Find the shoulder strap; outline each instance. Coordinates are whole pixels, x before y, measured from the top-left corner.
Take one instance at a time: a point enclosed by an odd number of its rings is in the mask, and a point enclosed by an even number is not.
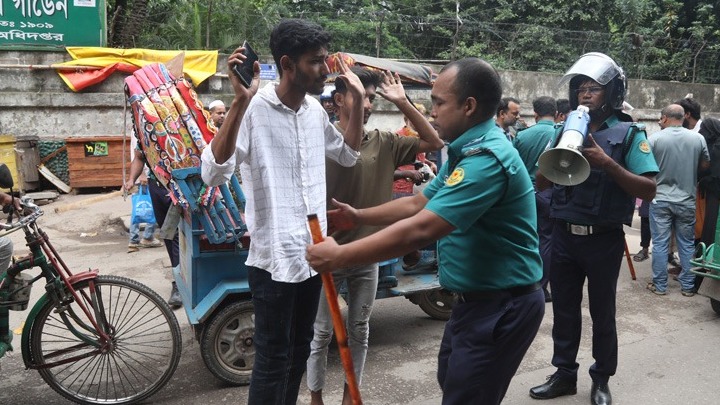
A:
[[[645,130],[645,125],[637,123],[632,123],[629,129],[629,136],[626,136],[625,140],[623,144],[623,150],[622,154],[623,158],[627,155],[634,141],[634,139],[638,132]]]
[[[494,158],[498,163],[502,169],[504,175],[506,179],[506,185],[503,191],[502,199],[504,199],[508,188],[508,184],[510,180],[510,177],[506,168],[491,149],[483,147],[472,145],[478,141],[476,140],[465,145],[464,149],[459,158],[454,161],[449,163],[447,175],[451,175],[455,169],[455,168],[464,158],[477,155],[484,154],[488,154]]]

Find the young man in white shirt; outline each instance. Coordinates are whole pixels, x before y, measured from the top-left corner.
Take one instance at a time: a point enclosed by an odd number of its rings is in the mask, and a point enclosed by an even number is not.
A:
[[[270,47],[280,75],[280,84],[269,84],[259,91],[259,64],[254,66],[255,77],[250,89],[245,89],[234,75],[230,74],[235,96],[222,127],[202,156],[202,178],[209,185],[223,184],[231,177],[236,164],[240,166],[247,203],[246,220],[252,240],[246,264],[255,313],[255,355],[248,404],[295,404],[306,366],[320,294],[321,280],[304,259],[305,246],[312,241],[306,222],[308,214],[317,214],[326,229],[325,156],[347,167],[354,165],[358,157],[363,131],[363,106],[359,103],[352,112],[344,138],[330,122],[321,104],[307,93],[318,95],[322,93],[329,70],[326,62],[331,36],[319,26],[304,20],[288,19],[280,22],[271,33]],[[345,81],[350,92],[358,99],[364,99],[364,88],[358,78],[341,62],[341,79]],[[229,58],[227,65],[242,64],[245,59],[239,47]]]

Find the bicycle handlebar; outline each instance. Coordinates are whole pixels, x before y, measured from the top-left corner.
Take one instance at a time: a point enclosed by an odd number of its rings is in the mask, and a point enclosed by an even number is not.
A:
[[[20,197],[20,204],[22,209],[20,213],[15,207],[11,205],[9,210],[12,215],[17,215],[19,219],[8,223],[4,223],[0,222],[0,230],[6,230],[8,231],[18,229],[36,221],[43,213],[39,206],[35,204],[32,198],[28,197]],[[29,210],[29,214],[22,215]],[[11,219],[11,216],[7,217]]]

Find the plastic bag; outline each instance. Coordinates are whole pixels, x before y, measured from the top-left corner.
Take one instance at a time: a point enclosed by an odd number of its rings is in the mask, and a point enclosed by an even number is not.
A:
[[[149,194],[147,185],[139,185],[137,193],[132,195],[132,203],[131,224],[137,224],[144,223],[153,224],[157,222],[154,214],[151,198]]]

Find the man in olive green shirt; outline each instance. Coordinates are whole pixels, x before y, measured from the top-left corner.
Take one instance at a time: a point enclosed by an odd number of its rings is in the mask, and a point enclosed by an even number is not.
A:
[[[363,102],[365,125],[372,111],[372,106],[377,94],[396,105],[418,131],[419,138],[400,136],[392,132],[375,130],[365,131],[361,145],[359,158],[353,167],[343,167],[331,160],[326,159],[327,202],[331,204],[332,199],[349,202],[359,208],[376,206],[391,200],[395,168],[415,161],[417,153],[440,149],[444,144],[424,115],[417,110],[406,97],[399,76],[388,73],[379,74],[371,70],[352,68],[365,88],[365,98],[361,100],[354,99],[341,80],[336,81],[336,89],[333,95],[339,118],[335,125],[343,133],[354,104]],[[347,283],[348,296],[348,308],[347,325],[349,346],[358,383],[361,383],[363,370],[368,346],[369,328],[369,319],[377,290],[378,278],[378,263],[354,266],[338,270],[334,279],[337,288],[343,281]],[[324,387],[328,348],[332,337],[333,326],[327,300],[321,298],[314,326],[314,336],[307,364],[307,382],[311,395],[311,405],[323,405],[322,392]],[[353,229],[334,232],[327,230],[342,245],[369,235],[383,228],[379,226],[361,226]],[[346,386],[342,403],[348,405],[352,402]]]

